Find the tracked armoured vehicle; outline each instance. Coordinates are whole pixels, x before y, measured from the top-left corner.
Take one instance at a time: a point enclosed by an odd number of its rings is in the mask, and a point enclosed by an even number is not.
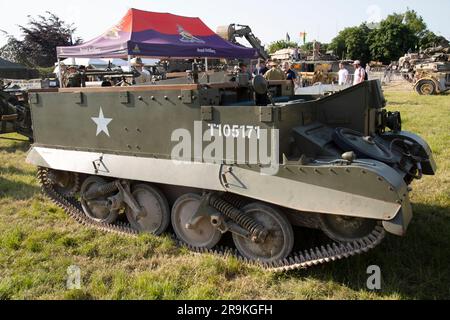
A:
[[[302,268],[341,259],[365,252],[379,244],[387,233],[403,236],[412,218],[412,210],[409,197],[411,183],[425,175],[434,175],[436,168],[430,149],[426,142],[412,133],[402,131],[400,113],[384,111],[385,101],[378,81],[369,81],[329,96],[318,99],[294,95],[291,81],[266,82],[261,76],[249,83],[243,76],[233,83],[99,88],[75,88],[33,91],[30,96],[35,142],[28,155],[27,161],[39,167],[39,178],[45,193],[79,222],[106,231],[133,235],[143,231],[159,235],[171,229],[179,242],[195,251],[233,254],[247,261],[254,261],[273,271]],[[302,227],[321,229],[330,240],[318,238],[315,246],[294,243]],[[232,239],[221,239],[230,234]]]

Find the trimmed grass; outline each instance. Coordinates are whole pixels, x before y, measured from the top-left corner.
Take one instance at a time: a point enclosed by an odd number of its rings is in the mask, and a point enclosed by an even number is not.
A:
[[[157,238],[147,234],[133,239],[97,232],[81,226],[70,219],[59,209],[41,195],[35,175],[35,168],[24,162],[29,143],[0,138],[0,299],[423,299],[450,299],[450,157],[450,96],[420,97],[413,93],[400,93],[390,92],[386,95],[389,102],[389,110],[401,110],[405,129],[417,133],[430,143],[439,167],[438,175],[414,183],[412,197],[415,217],[405,238],[390,236],[378,248],[367,254],[317,268],[276,275],[243,265],[234,259],[223,259],[207,255],[199,256],[176,248],[168,237]],[[374,264],[380,265],[382,273],[382,291],[371,291],[366,288],[367,267]],[[72,265],[80,266],[83,285],[80,290],[66,290],[67,268]],[[21,138],[16,135],[8,135],[7,138]]]

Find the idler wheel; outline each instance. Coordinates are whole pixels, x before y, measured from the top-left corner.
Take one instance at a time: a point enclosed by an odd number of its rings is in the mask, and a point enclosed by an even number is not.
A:
[[[170,222],[170,211],[167,199],[166,198],[163,193],[153,186],[146,184],[139,184],[132,187],[132,195],[141,208],[142,209],[141,213],[137,213],[127,206],[126,211],[126,215],[131,225],[136,229],[142,232],[151,233],[155,235],[161,235],[167,228]]]
[[[107,183],[105,180],[97,176],[91,176],[85,180],[81,188],[81,202],[84,213],[91,219],[97,222],[109,224],[114,222],[117,218],[120,210],[114,210],[110,209],[109,202],[107,197],[101,197],[94,199],[85,199],[84,195],[88,194],[96,190]]]
[[[323,232],[330,238],[336,241],[341,242],[351,242],[356,240],[361,239],[369,235],[375,228],[378,223],[376,220],[362,218],[342,216],[326,214],[322,214],[320,217],[320,226]]]
[[[171,219],[173,228],[178,238],[185,243],[196,248],[204,248],[211,249],[216,246],[222,237],[222,233],[215,227],[211,223],[211,217],[200,217],[191,225],[189,225],[194,215],[197,211],[201,202],[201,196],[194,194],[185,194],[178,199],[173,206]]]
[[[253,203],[244,207],[242,210],[244,214],[249,216],[255,220],[261,225],[268,230],[268,236],[263,240],[256,242],[233,233],[233,239],[237,249],[245,258],[266,263],[275,262],[287,258],[293,249],[294,241],[294,234],[292,226],[286,217],[280,212],[274,208],[260,203]]]
[[[371,137],[366,137],[361,133],[350,129],[344,128],[337,128],[333,135],[333,139],[336,144],[342,149],[346,152],[350,151],[354,151],[358,157],[369,158],[377,160],[381,162],[388,163],[395,163],[396,160],[392,152],[375,138]]]

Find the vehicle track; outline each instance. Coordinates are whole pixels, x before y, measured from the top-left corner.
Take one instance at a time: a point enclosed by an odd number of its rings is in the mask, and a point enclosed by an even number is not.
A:
[[[283,272],[307,268],[324,264],[344,259],[367,252],[379,245],[386,236],[386,232],[382,226],[377,225],[370,235],[352,242],[346,243],[333,243],[304,250],[293,253],[287,258],[279,261],[268,263],[262,263],[258,261],[252,261],[241,256],[236,249],[222,246],[211,249],[192,247],[180,241],[174,236],[177,246],[187,248],[194,253],[206,253],[224,257],[232,256],[240,261],[250,265],[255,265],[272,272]],[[50,181],[47,176],[49,172],[47,168],[38,168],[38,177],[43,193],[58,206],[64,210],[68,215],[82,225],[95,228],[96,230],[113,233],[124,236],[130,237],[134,237],[138,236],[139,232],[126,223],[103,224],[92,220],[85,215],[82,209],[80,202],[74,197],[67,197],[57,192]]]

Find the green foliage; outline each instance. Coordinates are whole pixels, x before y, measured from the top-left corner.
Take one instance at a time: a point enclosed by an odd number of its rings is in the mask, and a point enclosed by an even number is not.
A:
[[[290,48],[294,48],[298,46],[297,43],[291,41],[289,42],[285,40],[278,40],[280,41],[271,42],[273,43],[269,44],[268,49],[269,54],[272,54],[279,50],[284,49]]]
[[[353,27],[347,28],[340,32],[337,37],[334,38],[330,44],[329,49],[334,51],[337,56],[344,59],[359,59],[364,63],[369,62],[371,57],[368,45],[368,39],[370,31],[366,24],[362,24],[361,26],[357,27]]]
[[[313,51],[314,42],[308,42],[301,46],[300,45],[300,49],[304,52],[309,52]],[[325,53],[329,48],[329,44],[325,43],[317,42],[319,44],[320,48],[320,52],[321,52]]]
[[[403,16],[402,22],[407,26],[412,33],[418,37],[421,37],[427,30],[427,26],[422,17],[418,15],[416,11],[408,9]]]
[[[445,37],[436,35],[436,34],[431,31],[427,30],[423,34],[420,40],[419,41],[419,47],[423,49],[431,47],[440,46],[448,46],[450,43]]]
[[[392,15],[380,23],[380,27],[371,31],[368,37],[368,41],[370,50],[371,60],[381,61],[387,63],[397,60],[409,50],[413,50],[417,48],[418,38],[407,25],[403,23],[402,17],[397,15]]]
[[[427,29],[427,26],[422,17],[418,15],[416,11],[408,9],[405,13],[401,14],[395,13],[390,15],[379,24],[371,28],[365,23],[357,27],[352,27],[342,30],[332,41],[329,48],[334,51],[336,55],[341,58],[354,60],[359,59],[364,63],[376,60],[386,63],[397,60],[406,53],[410,49],[414,51],[436,45],[445,45],[449,43],[444,37],[438,36]]]
[[[23,41],[9,35],[6,45],[0,49],[0,56],[8,60],[26,65],[30,67],[51,67],[57,59],[56,52],[56,47],[61,46],[67,46],[81,43],[81,39],[73,39],[73,34],[76,29],[70,24],[68,24],[52,13],[47,12],[45,16],[39,15],[37,19],[30,17],[27,26],[19,26],[23,36]]]
[[[55,68],[56,67],[53,66],[49,67],[40,67],[36,68],[39,74],[39,77],[43,79],[48,78],[50,78],[56,76],[53,72]]]

